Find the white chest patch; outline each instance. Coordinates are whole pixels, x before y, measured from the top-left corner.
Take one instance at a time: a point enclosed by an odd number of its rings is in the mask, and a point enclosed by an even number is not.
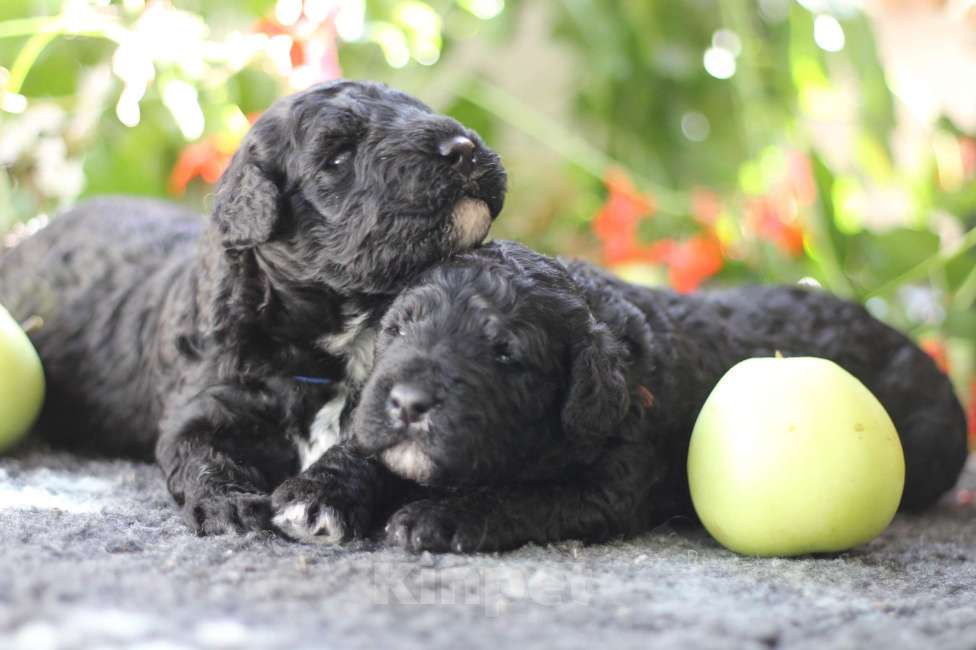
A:
[[[296,440],[302,471],[308,468],[327,450],[339,442],[341,415],[346,402],[346,393],[343,386],[333,399],[326,403],[318,412],[309,430],[307,439],[300,439]]]
[[[364,381],[372,368],[374,358],[375,330],[366,325],[367,314],[360,314],[348,320],[345,331],[338,334],[321,337],[318,342],[318,346],[331,354],[346,358],[346,371],[350,381],[357,384]]]
[[[376,331],[366,325],[367,314],[360,314],[348,319],[345,330],[340,333],[321,337],[318,341],[318,346],[331,354],[346,358],[346,379],[339,385],[335,396],[319,410],[310,428],[307,439],[296,441],[302,469],[309,467],[326,451],[340,441],[340,419],[348,397],[347,383],[361,384],[365,380],[373,366]]]

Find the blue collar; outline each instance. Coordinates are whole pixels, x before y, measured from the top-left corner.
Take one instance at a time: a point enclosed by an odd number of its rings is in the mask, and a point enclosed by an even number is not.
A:
[[[318,385],[326,385],[334,383],[333,380],[326,378],[303,376],[294,376],[293,379],[301,383],[304,383]]]

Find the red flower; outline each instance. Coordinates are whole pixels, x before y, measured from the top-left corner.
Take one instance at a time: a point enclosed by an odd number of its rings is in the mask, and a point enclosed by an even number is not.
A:
[[[786,151],[786,167],[780,178],[772,184],[767,195],[750,200],[746,207],[746,223],[757,236],[770,242],[791,257],[800,257],[804,250],[804,231],[798,218],[802,208],[813,205],[816,200],[817,192],[810,159],[806,154],[798,151]]]
[[[789,219],[785,214],[783,203],[771,197],[761,197],[751,201],[747,208],[749,224],[759,237],[766,239],[791,256],[796,257],[802,254],[804,245],[804,233],[799,224]]]
[[[607,172],[604,181],[608,189],[608,198],[594,219],[593,230],[602,243],[604,260],[607,264],[612,265],[641,258],[641,248],[638,244],[638,235],[637,230],[639,221],[652,215],[654,210],[654,199],[639,192],[624,171],[614,168]]]
[[[673,245],[666,256],[666,262],[668,266],[668,275],[671,286],[680,293],[686,293],[696,290],[702,282],[716,274],[722,269],[724,263],[721,245],[713,236],[700,234]]]
[[[670,285],[678,291],[687,292],[694,290],[706,279],[716,274],[723,266],[722,248],[709,227],[720,211],[717,195],[706,190],[699,191],[696,212],[709,231],[682,241],[666,239],[650,244],[642,244],[637,236],[640,221],[651,216],[655,208],[653,198],[638,191],[626,173],[619,169],[612,169],[606,174],[605,183],[609,192],[607,200],[595,218],[593,225],[594,232],[601,242],[604,261],[611,266],[631,262],[642,262],[667,265]]]
[[[252,28],[254,32],[261,33],[271,36],[288,33],[288,29],[272,18],[265,17],[260,19],[254,24]]]
[[[939,338],[933,337],[927,337],[919,340],[919,345],[935,362],[937,366],[943,374],[948,374],[950,369],[945,341]]]
[[[696,188],[692,194],[692,212],[696,220],[700,223],[706,226],[713,226],[721,213],[722,206],[720,196],[712,190],[705,188]]]
[[[339,60],[337,36],[334,20],[330,18],[320,25],[315,37],[320,41],[322,45],[320,58],[316,63],[321,75],[321,81],[337,79],[341,78],[343,74]],[[308,47],[305,51],[309,51]]]
[[[293,25],[282,25],[273,18],[267,17],[260,20],[254,25],[253,30],[270,36],[287,35],[293,40],[289,54],[292,71],[299,68],[305,68],[305,72],[312,72],[302,76],[302,86],[312,83],[340,78],[342,74],[338,56],[337,36],[334,21],[334,15],[329,14],[324,20],[313,20],[305,16]]]
[[[960,154],[962,162],[963,171],[966,177],[970,178],[976,175],[976,139],[970,138],[963,138],[959,142]]]
[[[205,182],[211,184],[215,183],[226,168],[230,161],[232,153],[221,149],[215,136],[210,136],[204,139],[186,146],[181,153],[172,171],[167,187],[172,195],[183,195],[190,181],[198,177],[202,178]]]
[[[800,151],[790,151],[787,156],[787,174],[784,180],[784,190],[791,194],[801,206],[810,206],[816,201],[816,188],[812,172],[812,167],[809,157]]]

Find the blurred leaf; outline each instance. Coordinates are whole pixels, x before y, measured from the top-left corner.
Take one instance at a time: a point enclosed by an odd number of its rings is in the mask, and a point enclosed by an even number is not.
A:
[[[445,113],[456,119],[463,124],[473,129],[487,142],[493,142],[496,137],[496,122],[495,117],[479,106],[462,97],[458,97],[450,104],[443,109]]]
[[[945,335],[967,339],[976,340],[976,310],[968,310],[964,311],[950,311],[947,315],[943,328]]]
[[[61,10],[62,0],[4,0],[0,5],[0,20],[6,20],[38,16],[47,16],[56,14]]]
[[[84,192],[85,196],[116,193],[159,196],[166,196],[166,182],[176,155],[176,144],[182,140],[168,112],[158,100],[147,100],[142,103],[142,119],[136,127],[129,128],[119,123],[113,114],[107,112],[102,118],[101,136],[85,159],[85,171],[88,182]]]
[[[850,60],[851,66],[859,81],[860,117],[861,125],[865,132],[864,136],[883,147],[886,157],[890,157],[890,135],[895,125],[895,114],[893,97],[886,83],[886,77],[878,56],[877,45],[866,16],[860,15],[844,22],[843,26],[846,33],[846,42],[845,49]]]
[[[891,280],[924,261],[939,251],[939,237],[932,232],[903,228],[898,228],[882,233],[861,233],[856,240],[857,245],[852,248],[852,253],[848,260],[849,265],[863,279],[865,284],[877,285]]]
[[[25,80],[21,92],[29,97],[53,97],[68,96],[77,92],[78,84],[82,71],[111,56],[115,46],[110,41],[94,38],[77,37],[70,39],[56,39],[46,46],[35,62]]]
[[[850,235],[860,232],[863,228],[863,218],[854,202],[862,190],[861,186],[854,178],[847,176],[837,176],[834,181],[831,199],[834,212],[834,222],[840,232]]]
[[[238,105],[242,112],[246,115],[258,114],[267,109],[281,94],[281,84],[273,77],[264,71],[251,68],[245,68],[228,80],[226,87],[230,101]]]
[[[875,133],[863,132],[857,135],[855,147],[855,156],[857,161],[874,181],[888,181],[893,175],[892,161],[887,146],[887,133],[883,140]]]
[[[944,271],[947,287],[951,290],[956,290],[969,278],[976,268],[976,253],[971,253],[960,256],[947,264]]]
[[[844,267],[843,262],[847,254],[848,239],[837,227],[837,218],[834,211],[834,175],[817,153],[811,153],[813,175],[818,197],[813,212],[814,218],[811,227],[813,238],[812,243],[808,241],[809,251],[819,270],[825,285],[834,292],[846,296],[852,296],[854,289]]]

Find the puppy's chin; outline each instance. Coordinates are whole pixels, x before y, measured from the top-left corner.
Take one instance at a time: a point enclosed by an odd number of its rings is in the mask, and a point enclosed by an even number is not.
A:
[[[435,474],[435,464],[431,458],[422,448],[420,444],[413,440],[405,440],[382,451],[380,457],[384,465],[395,474],[403,478],[420,483],[428,483]]]
[[[452,230],[457,247],[462,250],[467,250],[481,243],[487,235],[491,225],[491,215],[489,207],[485,201],[465,196],[456,203],[452,212]]]

